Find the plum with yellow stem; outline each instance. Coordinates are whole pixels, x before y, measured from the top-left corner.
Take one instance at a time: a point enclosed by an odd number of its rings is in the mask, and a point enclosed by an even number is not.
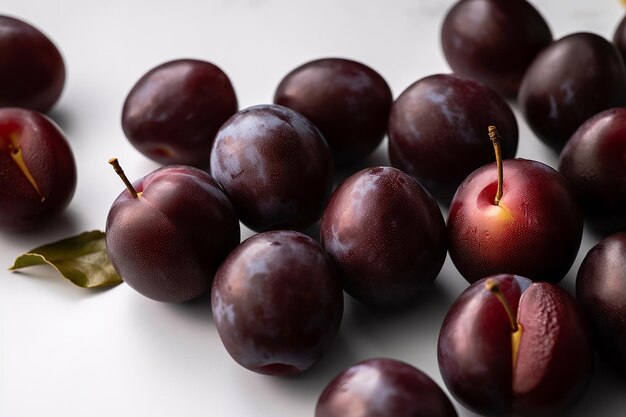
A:
[[[585,390],[590,380],[593,368],[593,352],[589,329],[582,313],[573,297],[556,285],[543,282],[535,283],[521,276],[503,274],[481,279],[464,291],[452,305],[443,323],[438,340],[438,361],[443,380],[452,395],[465,406],[484,415],[549,416],[557,415],[573,405]]]
[[[490,127],[490,136],[494,142],[497,162],[481,167],[466,178],[457,191],[450,206],[448,221],[449,250],[452,261],[465,279],[472,283],[483,277],[499,273],[517,274],[541,281],[558,282],[566,275],[576,257],[582,237],[583,218],[574,194],[566,180],[555,170],[537,161],[518,159],[502,161],[499,150],[499,136],[495,127]]]
[[[77,179],[76,168],[72,151],[62,131],[51,121],[40,113],[30,110],[14,108],[2,108],[0,112],[0,229],[16,231],[32,228],[53,217],[68,205],[75,191]]]

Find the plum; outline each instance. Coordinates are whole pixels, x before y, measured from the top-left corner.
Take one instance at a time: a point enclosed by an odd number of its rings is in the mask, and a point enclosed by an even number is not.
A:
[[[499,152],[497,128],[493,127],[489,132],[496,149],[496,163],[483,166],[468,176],[458,189],[450,206],[448,221],[449,253],[453,262],[463,277],[470,283],[489,275],[500,273],[520,274],[536,280],[559,282],[567,273],[574,261],[581,243],[583,227],[583,217],[574,193],[565,178],[552,168],[540,162],[522,159],[502,160]]]
[[[217,66],[209,62],[192,59],[180,59],[161,64],[147,72],[133,87],[126,98],[122,113],[122,126],[125,134],[131,144],[146,156],[162,164],[182,164],[195,166],[201,168],[208,168],[211,148],[215,135],[222,124],[237,111],[237,99],[232,85],[227,75]]]
[[[258,105],[240,111],[231,117],[218,131],[211,153],[211,173],[220,184],[233,204],[242,222],[255,231],[261,231],[281,229],[303,229],[317,221],[321,215],[332,187],[333,161],[328,145],[319,131],[309,120],[295,111],[279,105]]]
[[[508,274],[501,274],[479,280],[466,289],[454,302],[445,318],[440,332],[437,349],[439,366],[444,382],[453,396],[467,407],[483,415],[548,416],[559,415],[574,404],[584,392],[590,381],[593,369],[593,349],[588,324],[575,299],[557,285],[543,282],[534,283],[527,278]]]
[[[536,55],[552,41],[552,34],[545,20],[533,5],[525,0],[467,0],[456,2],[446,14],[441,30],[441,44],[446,59],[454,72],[473,78],[489,86],[507,97],[512,97],[516,95],[524,73]]]
[[[344,370],[329,383],[320,396],[315,411],[315,417],[457,417],[457,413],[446,394],[429,376],[409,364],[395,359],[377,358],[360,362]]]
[[[455,75],[438,74],[422,78],[407,88],[392,105],[388,126],[390,159],[393,166],[402,170],[414,177],[435,197],[448,205],[459,184],[474,170],[492,161],[491,145],[485,135],[485,128],[492,123],[499,127],[502,137],[502,151],[505,158],[515,157],[518,140],[518,127],[514,114],[505,100],[492,89],[471,79]]]
[[[442,268],[446,255],[446,230],[444,220],[437,203],[421,185],[406,173],[391,167],[371,167],[363,170],[346,179],[334,192],[324,212],[320,229],[322,244],[339,269],[344,289],[359,300],[371,305],[390,306],[402,304],[414,298],[419,291],[433,282]]]
[[[337,166],[346,166],[360,161],[374,150],[383,139],[386,129],[388,116],[392,100],[391,90],[381,75],[369,67],[356,61],[338,58],[326,58],[312,61],[299,66],[284,77],[277,88],[274,99],[274,103],[291,108],[311,120],[321,132],[329,145]]]
[[[622,370],[626,370],[626,305],[626,232],[619,232],[605,238],[590,250],[584,259],[578,272],[576,283],[576,292],[578,300],[590,319],[599,350],[604,357],[612,364],[619,366]]]
[[[0,108],[0,229],[17,231],[32,228],[55,216],[67,206],[73,197],[77,180],[76,165],[72,151],[63,133],[56,124],[40,113],[30,110],[14,108]]]
[[[240,365],[255,372],[274,375],[287,375],[300,373],[312,366],[328,350],[338,331],[343,313],[343,294],[333,265],[319,244],[304,234],[293,231],[272,231],[259,234],[247,239],[233,251],[219,268],[212,288],[211,299],[213,316],[220,338],[229,354]]]
[[[574,33],[555,41],[540,52],[526,71],[519,90],[518,99],[519,106],[529,125],[538,138],[556,151],[560,151],[577,128],[593,115],[607,109],[626,105],[626,69],[617,48],[601,36],[590,33]]]
[[[571,185],[585,214],[586,218],[597,231],[607,234],[623,230],[626,226],[626,107],[606,110],[593,116],[577,129],[562,151],[559,163],[559,170]]]
[[[27,23],[15,18],[0,15],[0,107],[19,107],[46,113],[57,101],[62,93],[65,81],[65,65],[62,56],[58,49],[46,35]]]
[[[106,222],[106,242],[107,252],[116,271],[129,286],[148,298],[166,302],[183,302],[197,297],[209,291],[215,273],[219,265],[240,240],[240,226],[233,207],[215,180],[203,171],[190,166],[172,165],[158,169],[131,185],[123,174],[116,159],[111,159],[112,163],[125,182],[127,187],[112,204]]]

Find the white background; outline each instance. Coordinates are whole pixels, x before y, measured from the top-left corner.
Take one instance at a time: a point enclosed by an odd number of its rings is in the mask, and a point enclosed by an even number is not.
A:
[[[395,357],[416,365],[442,385],[436,361],[436,342],[440,324],[451,302],[467,285],[448,259],[434,287],[409,309],[386,313],[371,312],[347,299],[341,331],[331,351],[313,369],[298,377],[280,378],[257,375],[237,366],[222,347],[213,324],[207,298],[183,305],[168,305],[146,299],[123,284],[107,292],[79,289],[42,266],[17,274],[5,271],[16,256],[34,247],[86,230],[103,229],[110,205],[124,187],[106,161],[116,155],[133,181],[158,167],[133,149],[123,136],[120,124],[121,106],[130,88],[145,71],[169,59],[188,57],[209,60],[222,68],[232,79],[242,108],[271,101],[278,81],[292,68],[314,58],[337,56],[360,60],[380,72],[388,81],[396,98],[410,83],[430,74],[449,71],[439,47],[439,27],[452,0],[340,1],[236,0],[120,1],[1,0],[0,12],[27,20],[48,34],[62,50],[69,73],[64,94],[50,115],[64,129],[75,152],[79,174],[76,196],[66,212],[45,228],[25,234],[0,234],[0,417],[41,416],[232,416],[313,417],[316,399],[327,382],[342,369],[359,360],[377,356]],[[575,31],[592,31],[610,38],[625,10],[618,0],[538,0],[533,2],[547,19],[556,38]],[[600,362],[588,392],[569,416],[626,416],[626,381],[615,376]],[[536,159],[556,167],[556,155],[536,140],[519,115],[520,141],[518,156]],[[578,259],[562,285],[573,293],[576,272],[584,254],[599,238],[586,231]],[[385,141],[368,163],[388,163]],[[455,403],[461,416],[474,415]],[[243,228],[243,238],[252,235]]]

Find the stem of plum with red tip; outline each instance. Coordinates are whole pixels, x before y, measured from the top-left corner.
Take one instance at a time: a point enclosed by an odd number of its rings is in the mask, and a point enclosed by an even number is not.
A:
[[[513,332],[517,332],[518,330],[517,320],[515,318],[512,310],[509,303],[500,289],[499,284],[492,278],[490,278],[485,281],[485,285],[486,289],[493,293],[504,308],[511,323],[511,327]]]
[[[108,162],[112,165],[115,171],[122,180],[133,197],[134,198],[138,198],[138,194],[131,183],[128,179],[120,165],[117,158],[111,158]]]
[[[489,137],[492,142],[494,148],[498,173],[498,184],[496,196],[494,201],[495,205],[499,205],[503,192],[503,171],[501,151],[500,144],[500,135],[496,127],[492,125],[488,127],[488,131]]]

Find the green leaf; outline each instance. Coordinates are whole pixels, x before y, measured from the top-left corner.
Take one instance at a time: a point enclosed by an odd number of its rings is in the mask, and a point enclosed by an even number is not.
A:
[[[36,248],[18,257],[13,265],[8,269],[12,271],[31,266],[48,264],[61,273],[64,277],[80,287],[89,288],[112,286],[119,284],[123,281],[115,271],[106,253],[105,238],[105,232],[96,230],[84,233]]]

